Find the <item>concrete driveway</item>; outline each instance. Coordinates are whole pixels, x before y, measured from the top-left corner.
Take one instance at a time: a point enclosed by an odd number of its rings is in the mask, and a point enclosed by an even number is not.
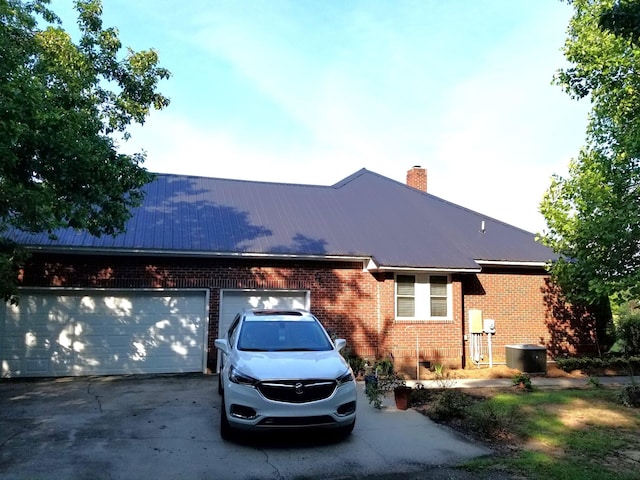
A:
[[[220,399],[216,392],[217,377],[198,375],[69,378],[33,381],[0,380],[0,478],[7,479],[202,479],[209,478],[218,480],[267,479],[361,478],[374,474],[382,475],[431,471],[443,466],[454,466],[474,457],[491,454],[485,447],[469,443],[433,423],[415,411],[398,411],[389,403],[381,412],[369,405],[360,387],[357,424],[351,436],[342,442],[313,435],[267,436],[258,440],[239,443],[223,442],[219,436],[219,417]]]

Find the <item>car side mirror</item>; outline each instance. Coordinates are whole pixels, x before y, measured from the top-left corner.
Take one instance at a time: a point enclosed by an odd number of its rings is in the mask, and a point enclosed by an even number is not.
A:
[[[343,349],[346,345],[346,340],[344,339],[336,339],[334,343],[335,345],[336,350],[339,351]]]
[[[216,339],[214,342],[215,347],[223,352],[223,353],[228,354],[230,350],[230,347],[227,339]]]

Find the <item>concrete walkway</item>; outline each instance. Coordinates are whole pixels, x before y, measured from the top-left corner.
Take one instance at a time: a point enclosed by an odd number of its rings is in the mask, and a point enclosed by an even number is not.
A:
[[[449,379],[445,381],[448,388],[496,388],[513,387],[513,382],[511,378],[495,378],[493,379]],[[534,387],[555,388],[577,388],[587,386],[591,377],[580,378],[558,377],[553,378],[540,376],[531,375],[531,382]],[[630,384],[634,381],[640,385],[640,377],[622,376],[602,376],[600,377],[594,377],[599,384],[606,386],[621,386]],[[442,383],[435,380],[423,380],[419,381],[411,380],[406,384],[415,388],[442,388]]]

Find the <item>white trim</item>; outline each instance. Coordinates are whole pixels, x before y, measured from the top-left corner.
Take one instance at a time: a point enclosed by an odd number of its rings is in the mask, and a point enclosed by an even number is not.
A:
[[[326,261],[341,261],[350,262],[354,261],[363,262],[363,267],[370,260],[369,256],[314,255],[286,254],[253,253],[249,252],[226,252],[204,251],[194,251],[190,252],[159,249],[143,249],[92,247],[71,247],[41,246],[25,246],[24,248],[29,251],[41,253],[59,253],[66,254],[71,253],[76,254],[120,256],[130,255],[176,257],[184,258],[195,257],[241,258],[296,259]]]
[[[476,273],[481,272],[482,268],[424,267],[380,266],[373,257],[365,256],[317,255],[283,254],[235,252],[194,251],[190,252],[159,249],[142,249],[97,247],[37,246],[27,246],[23,247],[29,251],[40,253],[52,253],[120,256],[132,255],[189,258],[199,258],[203,257],[233,259],[243,258],[254,259],[267,259],[325,261],[354,262],[362,262],[364,271],[402,271],[425,272]],[[507,261],[474,259],[478,265],[499,266],[543,267],[548,266],[548,262],[530,261]]]
[[[545,267],[549,264],[546,262],[520,261],[504,261],[482,260],[475,260],[479,265],[496,266],[509,266],[532,267]]]
[[[401,272],[412,273],[431,273],[435,274],[440,273],[446,274],[455,273],[480,273],[482,268],[454,268],[432,267],[400,267],[384,266],[377,269],[379,271]]]
[[[399,317],[397,314],[397,275],[409,273],[410,272],[399,272],[394,275],[394,321],[399,322],[449,322],[453,321],[453,295],[452,280],[451,276],[445,272],[440,271],[438,272],[413,272],[417,275],[421,275],[426,281],[419,282],[417,277],[415,280],[416,290],[414,294],[416,314],[412,317]],[[431,307],[430,276],[446,276],[447,280],[447,317],[435,317],[431,316]],[[419,313],[419,305],[423,305],[423,311],[428,311],[429,315],[423,315]],[[424,289],[421,293],[419,285],[423,286]]]

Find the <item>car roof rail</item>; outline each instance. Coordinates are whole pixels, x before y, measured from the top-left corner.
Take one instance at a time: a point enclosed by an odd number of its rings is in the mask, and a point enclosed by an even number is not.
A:
[[[273,309],[255,309],[247,312],[257,316],[276,316],[287,315],[302,316],[307,312],[297,309],[293,310]]]

